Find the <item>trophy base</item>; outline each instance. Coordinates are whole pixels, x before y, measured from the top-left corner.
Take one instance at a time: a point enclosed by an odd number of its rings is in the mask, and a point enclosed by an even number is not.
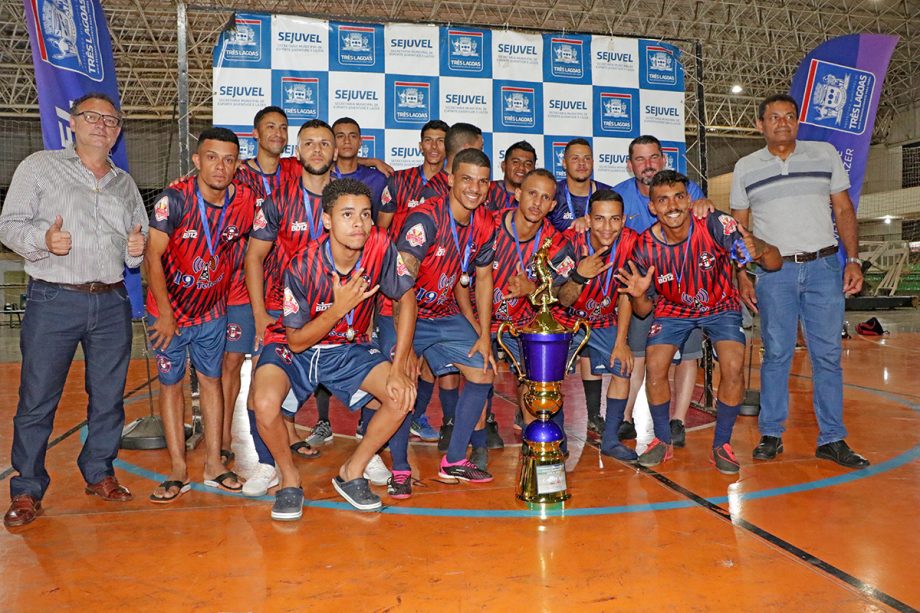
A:
[[[560,449],[561,431],[553,422],[532,422],[525,432],[521,457],[521,470],[517,498],[529,504],[560,504],[572,496],[567,492],[567,487],[564,457]],[[534,440],[528,436],[538,435],[550,440]],[[560,439],[554,439],[546,434],[558,433]]]

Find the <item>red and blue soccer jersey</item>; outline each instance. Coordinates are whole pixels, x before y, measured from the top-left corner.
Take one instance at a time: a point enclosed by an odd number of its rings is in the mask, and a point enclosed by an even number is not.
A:
[[[294,158],[281,158],[275,172],[271,174],[265,174],[251,166],[245,161],[239,167],[234,178],[235,183],[245,185],[251,189],[255,195],[255,206],[257,210],[273,190],[277,188],[283,179],[300,176],[300,163]],[[229,306],[248,304],[249,298],[245,281],[244,266],[248,232],[245,239],[234,243],[230,257],[231,276],[228,301]]]
[[[196,325],[224,316],[226,310],[231,273],[230,263],[239,243],[244,242],[252,227],[255,208],[255,194],[247,186],[235,184],[228,189],[229,200],[219,207],[204,202],[204,223],[200,213],[196,177],[191,177],[165,190],[157,201],[150,217],[150,226],[169,235],[167,248],[161,258],[166,280],[167,292],[176,322],[181,327]],[[153,316],[158,318],[159,312],[153,294],[148,290],[146,309]],[[210,233],[212,244],[210,248],[206,236]]]
[[[312,240],[318,239],[325,232],[322,222],[322,200],[321,195],[314,194],[304,189],[299,177],[293,180],[282,181],[280,185],[263,204],[255,216],[251,238],[275,243],[264,263],[266,277],[265,298],[266,310],[281,310],[283,301],[283,272],[287,267],[292,257]]]
[[[447,198],[435,198],[413,211],[407,218],[397,243],[398,251],[412,255],[421,263],[415,284],[419,318],[432,319],[450,316],[459,313],[459,307],[452,292],[461,275],[461,255],[469,244],[469,258],[466,272],[473,278],[477,267],[491,266],[494,258],[494,246],[495,224],[493,214],[480,205],[473,213],[467,226],[455,224],[460,252],[454,241],[450,206]]]
[[[449,182],[449,176],[443,169],[427,181],[420,194],[420,200],[421,202],[438,197],[445,196],[449,193],[450,189]]]
[[[386,186],[381,195],[381,211],[395,214],[389,227],[389,234],[394,240],[398,238],[402,225],[409,213],[423,202],[421,194],[428,181],[423,172],[423,165],[398,171],[394,173],[388,178]]]
[[[633,258],[643,274],[654,265],[654,284],[650,291],[650,295],[658,294],[654,312],[656,317],[695,318],[740,309],[738,294],[733,284],[730,254],[735,241],[741,239],[736,220],[729,215],[716,211],[703,220],[697,220],[690,214],[690,233],[687,239],[677,244],[669,245],[652,233],[658,223],[642,234],[637,242]]]
[[[627,228],[623,228],[607,257],[607,262],[613,262],[613,267],[590,280],[583,286],[580,294],[573,304],[557,313],[561,322],[568,327],[573,326],[578,318],[584,318],[594,327],[609,327],[617,325],[618,282],[615,277],[617,270],[625,266],[632,256],[639,235]],[[579,233],[571,229],[565,233],[576,255],[576,264],[594,252],[590,239],[590,232]]]
[[[577,218],[585,216],[587,212],[588,203],[591,195],[595,192],[602,189],[610,189],[610,185],[597,181],[591,181],[588,196],[579,196],[571,194],[568,185],[567,179],[563,179],[557,182],[556,199],[556,207],[549,213],[548,217],[555,227],[561,231],[568,229]]]
[[[334,300],[333,279],[334,268],[328,234],[311,242],[292,259],[284,274],[283,309],[281,318],[269,328],[266,334],[265,343],[286,343],[285,328],[301,328],[332,306]],[[384,230],[373,227],[355,268],[363,267],[362,275],[370,287],[380,284],[380,292],[394,300],[399,300],[405,292],[412,289],[415,280]],[[318,344],[368,343],[367,331],[374,308],[374,298],[369,298],[358,304],[349,316],[343,317]],[[354,271],[340,277],[340,283],[346,283],[352,278]],[[346,335],[350,326],[355,332],[355,336],[350,342]]]
[[[358,165],[357,169],[353,172],[345,174],[339,171],[337,166],[333,166],[332,175],[335,180],[346,178],[357,180],[367,186],[371,193],[372,217],[376,224],[378,214],[381,209],[382,194],[387,185],[388,180],[386,176],[375,168]]]
[[[502,297],[509,292],[508,283],[511,277],[518,275],[519,267],[532,280],[536,280],[532,268],[533,255],[547,238],[552,240],[549,251],[550,261],[553,271],[554,285],[558,285],[565,281],[575,266],[575,256],[570,242],[545,219],[536,235],[529,240],[517,242],[513,231],[509,229],[516,210],[512,208],[496,213],[496,227],[493,268],[493,309],[492,332],[496,332],[502,322],[509,321],[517,326],[528,323],[534,314],[533,307],[526,296],[506,300]]]
[[[513,191],[509,192],[506,187],[504,180],[496,180],[491,182],[484,204],[490,211],[501,211],[508,208],[517,208],[518,202]]]

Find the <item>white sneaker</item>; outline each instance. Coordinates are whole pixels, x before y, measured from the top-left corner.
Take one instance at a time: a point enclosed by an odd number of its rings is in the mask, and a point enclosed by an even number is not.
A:
[[[387,468],[379,455],[375,454],[369,462],[363,473],[364,478],[369,480],[373,485],[380,486],[386,486],[391,476],[391,472]]]
[[[243,495],[250,497],[257,497],[266,495],[269,489],[278,485],[280,481],[275,466],[259,463],[250,476],[243,485],[242,491]]]

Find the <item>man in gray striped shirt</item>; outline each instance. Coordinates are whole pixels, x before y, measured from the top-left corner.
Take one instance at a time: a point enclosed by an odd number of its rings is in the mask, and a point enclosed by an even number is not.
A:
[[[85,375],[88,394],[88,435],[77,462],[86,483],[85,492],[108,501],[129,501],[133,496],[114,476],[113,462],[117,455],[124,419],[123,398],[131,347],[131,309],[123,279],[125,266],[138,267],[143,259],[148,220],[134,179],[113,164],[109,155],[121,132],[122,118],[113,101],[103,94],[88,94],[72,103],[70,123],[75,145],[56,151],[45,150],[30,155],[17,168],[0,216],[0,241],[25,259],[25,271],[29,276],[28,297],[21,332],[22,369],[12,448],[12,467],[19,473],[10,481],[12,503],[3,520],[7,528],[30,524],[42,511],[41,501],[51,481],[44,461],[56,411],[78,343],[85,355]]]
[[[865,468],[870,462],[848,447],[844,439],[841,341],[844,312],[844,295],[858,292],[862,284],[861,262],[858,258],[857,218],[847,191],[851,184],[836,149],[829,143],[797,140],[798,104],[792,97],[784,94],[769,97],[760,104],[757,125],[766,140],[766,147],[739,160],[735,167],[730,200],[734,217],[758,236],[779,248],[784,263],[780,270],[768,272],[758,267],[756,291],[745,273],[738,273],[739,292],[749,308],[760,312],[764,355],[761,370],[761,411],[759,415],[760,442],[753,454],[754,460],[771,460],[783,451],[782,436],[788,414],[789,395],[788,380],[800,320],[804,330],[813,370],[813,404],[819,428],[816,455],[849,468]],[[841,270],[834,221],[847,256],[845,267]]]

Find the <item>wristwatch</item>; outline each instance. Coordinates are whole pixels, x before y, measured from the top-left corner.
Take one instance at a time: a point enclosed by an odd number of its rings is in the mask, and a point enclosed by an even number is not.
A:
[[[857,257],[847,257],[846,260],[846,264],[855,264],[861,267],[863,262],[863,260]]]

